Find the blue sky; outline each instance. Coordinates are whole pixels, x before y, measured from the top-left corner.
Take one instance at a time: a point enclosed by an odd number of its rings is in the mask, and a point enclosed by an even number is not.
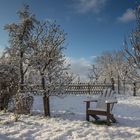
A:
[[[17,16],[16,14],[17,10],[21,8],[24,3],[29,4],[31,11],[35,14],[38,19],[43,20],[48,19],[52,20],[56,20],[58,24],[60,24],[62,28],[68,34],[66,39],[67,49],[65,52],[66,56],[72,59],[72,62],[79,63],[85,63],[82,65],[86,65],[91,59],[105,51],[116,50],[122,48],[123,40],[125,35],[127,35],[131,31],[135,24],[135,17],[133,13],[134,8],[140,3],[140,1],[130,0],[0,0],[0,49],[4,48],[7,44],[8,39],[7,32],[3,30],[3,26],[8,23],[11,23],[17,21]]]

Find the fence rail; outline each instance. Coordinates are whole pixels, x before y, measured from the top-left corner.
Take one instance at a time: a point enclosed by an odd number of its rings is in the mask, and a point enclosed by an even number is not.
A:
[[[56,90],[51,90],[51,92],[54,96],[56,94],[59,95],[57,94],[61,95],[61,94],[65,95],[69,94],[67,95],[72,94],[78,95],[85,94],[95,94],[102,93],[105,88],[112,88],[113,86],[112,84],[108,83],[104,84],[106,83],[95,83],[97,84],[93,83],[72,83],[66,86],[64,84],[65,89],[64,87],[63,92],[61,90],[59,91],[58,89],[58,92],[56,87]],[[28,86],[28,90],[26,91],[29,91],[36,95],[42,95],[44,91],[45,90],[43,90],[41,85],[31,85],[29,86]],[[28,85],[26,85],[22,85],[25,87]]]

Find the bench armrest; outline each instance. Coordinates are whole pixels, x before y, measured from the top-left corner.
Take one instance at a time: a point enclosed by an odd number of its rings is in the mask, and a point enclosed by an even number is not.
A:
[[[84,102],[97,102],[99,100],[97,99],[94,99],[90,100],[84,100]]]

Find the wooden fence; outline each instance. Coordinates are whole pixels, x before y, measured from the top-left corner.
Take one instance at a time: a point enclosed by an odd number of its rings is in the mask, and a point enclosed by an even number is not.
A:
[[[107,88],[112,88],[112,85],[110,84],[105,84],[99,83],[101,84],[89,83],[73,83],[71,84],[70,84],[66,90],[66,94],[97,94],[103,92],[104,89]]]
[[[123,87],[124,89],[124,94],[126,91],[126,86],[130,86],[132,91],[133,91],[133,96],[135,96],[139,94],[138,91],[139,89],[140,91],[140,81],[135,81],[131,82],[128,82],[124,83]]]
[[[95,83],[97,84],[93,83],[72,83],[67,86],[63,86],[66,88],[64,88],[62,93],[60,89],[60,93],[58,93],[57,89],[53,91],[51,91],[53,95],[61,95],[61,94],[65,95],[69,94],[67,95],[72,94],[76,95],[89,94],[95,94],[102,93],[105,88],[113,88],[114,85],[113,85],[109,83],[108,84],[106,83],[107,84],[103,83]],[[30,91],[29,89],[27,90],[31,92],[35,95],[42,95],[44,91],[44,89],[43,91],[41,85],[33,85],[31,86],[30,87]],[[25,84],[24,87],[26,87]]]

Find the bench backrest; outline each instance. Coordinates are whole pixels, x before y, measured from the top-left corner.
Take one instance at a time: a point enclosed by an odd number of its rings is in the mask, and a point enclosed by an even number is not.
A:
[[[96,108],[103,109],[107,110],[105,109],[107,109],[107,105],[106,102],[105,104],[106,100],[111,99],[115,99],[116,98],[115,95],[115,91],[114,91],[109,88],[107,90],[106,88],[103,92],[103,94],[102,92],[98,99],[98,101],[96,105]],[[110,108],[112,111],[113,107],[114,104],[111,104]]]

